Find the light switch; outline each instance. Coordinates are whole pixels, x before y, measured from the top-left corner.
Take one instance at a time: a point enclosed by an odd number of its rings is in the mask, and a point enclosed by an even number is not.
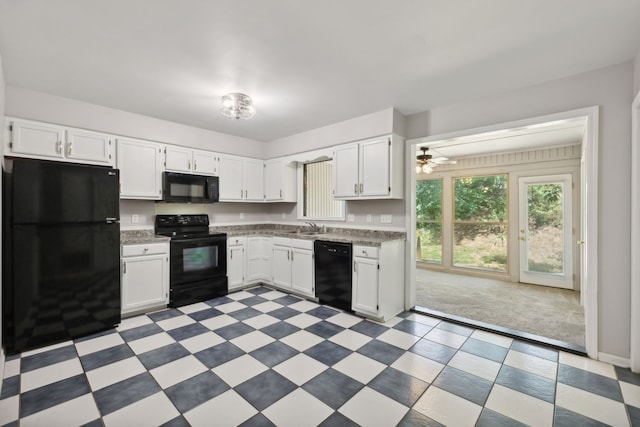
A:
[[[138,223],[139,221],[139,215],[135,214],[132,214],[131,218],[131,222],[134,223]]]
[[[372,223],[372,216],[371,214],[367,214],[366,217],[366,222],[370,223],[371,221]]]
[[[355,215],[353,214],[348,214],[347,219],[348,222],[354,222],[355,220]]]

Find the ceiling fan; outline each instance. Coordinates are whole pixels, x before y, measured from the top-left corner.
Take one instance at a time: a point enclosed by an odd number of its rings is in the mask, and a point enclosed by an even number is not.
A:
[[[458,163],[457,161],[449,159],[445,157],[439,157],[433,158],[432,154],[428,154],[429,147],[419,147],[423,154],[418,154],[416,157],[416,173],[420,173],[422,172],[428,174],[432,172],[434,167],[445,164],[449,165]]]

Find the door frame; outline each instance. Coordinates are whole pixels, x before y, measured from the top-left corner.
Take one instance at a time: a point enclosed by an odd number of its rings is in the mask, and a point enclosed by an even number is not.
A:
[[[640,137],[640,90],[636,95],[631,108],[632,123],[631,146],[631,252],[631,260],[637,259],[640,255]],[[630,362],[631,370],[635,372],[640,372],[640,263],[631,262],[631,310],[630,341]]]
[[[528,176],[521,176],[517,178],[518,182],[518,229],[521,229],[518,233],[518,270],[519,282],[545,286],[550,286],[562,289],[575,289],[575,266],[573,246],[575,242],[573,218],[573,202],[574,198],[572,185],[573,181],[573,174],[569,173],[555,174]],[[563,261],[567,269],[560,278],[551,276],[547,272],[546,283],[539,283],[523,280],[523,276],[541,274],[534,272],[528,272],[526,267],[527,263],[527,251],[522,249],[528,249],[526,238],[522,239],[523,224],[528,223],[528,207],[526,186],[531,183],[540,184],[562,182],[564,188],[562,195],[563,201],[562,205],[563,215]],[[571,282],[570,286],[566,286],[567,281]],[[570,227],[566,226],[568,220]]]
[[[586,209],[581,209],[581,221],[585,226],[585,231],[580,240],[585,242],[582,248],[584,256],[580,267],[581,271],[582,289],[584,293],[585,327],[585,346],[588,356],[594,359],[598,358],[598,259],[598,161],[599,129],[599,106],[594,106],[574,110],[456,131],[425,137],[405,140],[405,174],[406,196],[405,200],[407,231],[405,276],[407,279],[405,293],[405,309],[412,309],[416,304],[416,278],[415,270],[416,260],[416,249],[415,245],[416,233],[415,225],[416,219],[416,211],[415,188],[416,180],[414,168],[416,145],[452,138],[516,128],[554,121],[585,117],[587,121],[585,136],[582,143],[584,167],[581,173],[580,189],[582,204]],[[638,211],[640,214],[640,189],[638,189]],[[637,272],[640,278],[640,267]],[[640,353],[640,342],[637,349]],[[640,240],[637,248],[640,250]],[[640,300],[637,307],[640,309]]]

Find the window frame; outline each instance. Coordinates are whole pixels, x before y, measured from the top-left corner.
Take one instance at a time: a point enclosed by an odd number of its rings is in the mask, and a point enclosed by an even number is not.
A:
[[[297,204],[297,220],[318,221],[326,221],[345,222],[347,216],[346,212],[347,210],[346,201],[342,200],[336,200],[332,195],[332,199],[336,202],[341,203],[342,207],[341,211],[342,216],[336,217],[306,216],[305,213],[305,193],[306,185],[304,169],[305,165],[324,162],[331,162],[332,168],[334,167],[333,158],[323,158],[319,160],[318,159],[305,161],[298,161],[297,168],[297,187],[298,191]],[[334,187],[333,182],[333,173],[331,173],[331,183],[330,187],[332,192]]]

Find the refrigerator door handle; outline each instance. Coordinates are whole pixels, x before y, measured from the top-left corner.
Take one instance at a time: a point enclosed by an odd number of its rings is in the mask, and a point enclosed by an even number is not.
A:
[[[108,217],[110,218],[106,218],[105,220],[107,224],[118,223],[119,223],[118,219],[114,217]]]

